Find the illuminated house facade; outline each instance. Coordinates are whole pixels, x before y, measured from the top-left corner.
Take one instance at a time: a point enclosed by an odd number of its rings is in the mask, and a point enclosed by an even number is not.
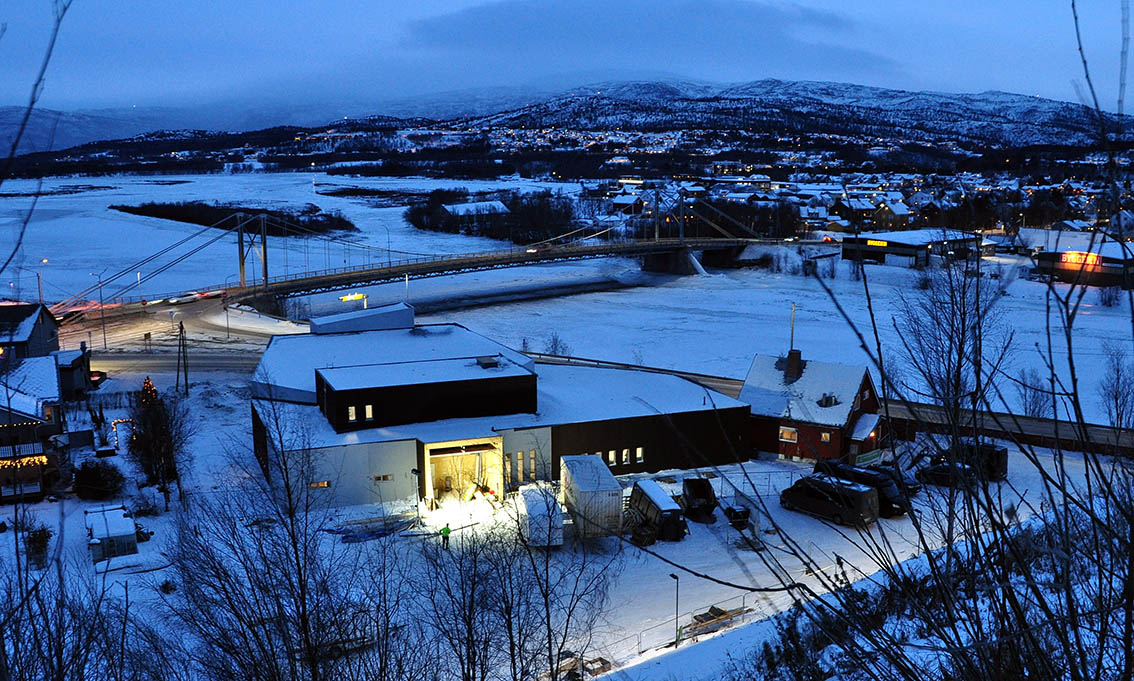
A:
[[[793,459],[831,459],[864,462],[873,457],[878,450],[883,428],[879,411],[879,399],[869,373],[862,367],[803,359],[800,350],[791,350],[787,357],[757,355],[753,360],[740,393],[740,400],[750,405],[752,430],[751,437],[754,449]]]
[[[274,337],[264,353],[251,388],[254,447],[263,464],[280,450],[309,452],[315,471],[312,483],[329,505],[343,506],[404,499],[423,499],[430,504],[476,492],[499,495],[526,482],[559,479],[559,458],[571,454],[599,454],[615,474],[735,462],[749,458],[747,405],[680,378],[664,374],[601,368],[536,364],[531,358],[456,324],[408,325],[385,329],[381,309],[361,312],[356,330]]]
[[[1070,249],[1043,251],[1035,256],[1037,272],[1050,275],[1060,281],[1100,287],[1120,287],[1124,289],[1134,289],[1134,244],[1105,241],[1100,238],[1099,243],[1093,245],[1089,251]]]

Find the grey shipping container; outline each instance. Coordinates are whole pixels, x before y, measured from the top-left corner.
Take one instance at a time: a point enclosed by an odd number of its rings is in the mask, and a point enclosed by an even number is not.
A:
[[[592,455],[570,455],[561,457],[560,465],[561,475],[561,486],[564,502],[573,520],[576,536],[583,538],[621,535],[622,509],[622,488],[600,456]]]

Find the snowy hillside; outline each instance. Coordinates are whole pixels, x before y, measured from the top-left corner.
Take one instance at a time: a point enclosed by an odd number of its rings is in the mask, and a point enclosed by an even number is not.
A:
[[[745,129],[770,132],[858,134],[919,141],[954,141],[1011,146],[1046,144],[1080,145],[1093,143],[1098,125],[1092,111],[1082,105],[995,91],[973,94],[914,92],[828,82],[792,82],[771,79],[725,86],[678,82],[605,83],[576,89],[539,103],[471,120],[484,127],[562,127],[578,129],[613,129],[664,130],[688,128]],[[1108,122],[1113,130],[1117,117],[1108,114]]]

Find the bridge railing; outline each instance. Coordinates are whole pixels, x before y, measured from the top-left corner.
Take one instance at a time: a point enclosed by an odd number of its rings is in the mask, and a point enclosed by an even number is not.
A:
[[[364,272],[379,273],[385,270],[391,277],[409,274],[420,265],[436,263],[466,263],[473,265],[480,263],[508,263],[552,261],[598,253],[616,255],[620,253],[633,254],[682,246],[699,247],[726,241],[741,243],[756,242],[752,239],[729,240],[714,238],[668,238],[655,240],[612,239],[593,244],[576,243],[565,245],[531,247],[521,246],[497,250],[462,253],[442,253],[387,260],[385,264],[373,261],[351,265],[272,276],[267,279],[268,288],[275,284]],[[192,291],[173,291],[152,295],[114,296],[108,300],[107,307],[137,304],[148,301],[181,297],[196,292],[226,291],[239,288],[252,289],[265,286],[263,279],[250,279],[244,287],[228,282],[201,287]]]

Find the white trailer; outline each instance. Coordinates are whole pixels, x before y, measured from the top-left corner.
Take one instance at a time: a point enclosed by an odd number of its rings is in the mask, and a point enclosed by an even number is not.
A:
[[[620,536],[622,528],[622,488],[600,456],[591,454],[562,456],[560,461],[561,481],[564,502],[573,519],[576,537],[583,538],[610,536]]]
[[[538,483],[521,486],[514,498],[517,506],[519,527],[522,538],[527,545],[537,547],[557,547],[563,545],[563,516],[554,490],[548,483]]]

